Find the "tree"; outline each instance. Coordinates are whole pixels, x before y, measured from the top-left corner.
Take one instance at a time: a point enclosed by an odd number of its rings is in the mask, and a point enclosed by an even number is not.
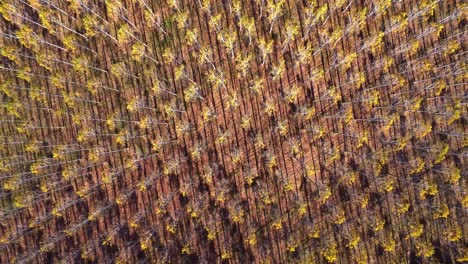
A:
[[[321,250],[321,254],[325,259],[327,262],[331,263],[335,263],[338,259],[338,252],[336,243],[333,241],[329,241]]]
[[[250,53],[245,56],[238,55],[236,58],[236,69],[238,70],[240,77],[245,77],[248,71],[250,64],[251,58],[252,60],[252,56]]]
[[[312,44],[308,43],[304,46],[299,46],[297,50],[297,58],[295,66],[297,67],[299,65],[308,65],[312,60],[313,49]]]
[[[273,66],[272,72],[271,70],[272,80],[274,81],[282,77],[282,76],[285,71],[285,61],[283,60],[281,60],[278,65]]]
[[[270,28],[269,32],[271,33],[273,29],[274,22],[282,15],[283,11],[283,7],[285,3],[285,0],[278,0],[280,1],[276,1],[276,3],[273,1],[268,1],[267,4],[268,20],[270,24]]]
[[[7,2],[7,1],[0,3],[0,13],[7,21],[12,22],[13,16],[15,15],[16,11],[16,10],[15,6],[10,3]]]
[[[296,38],[299,33],[300,28],[298,23],[295,19],[291,19],[287,21],[286,22],[286,26],[285,31],[286,35],[285,39],[283,43],[283,47],[282,51],[284,52],[290,42]]]
[[[98,26],[98,24],[97,17],[90,14],[87,14],[83,19],[83,24],[85,31],[85,35],[88,37],[93,37],[97,35],[96,29]]]
[[[258,42],[258,48],[259,48],[262,59],[262,65],[265,63],[267,56],[271,54],[273,50],[273,40],[267,41],[263,39],[260,39]]]
[[[426,241],[417,241],[416,244],[416,255],[419,256],[426,258],[428,258],[432,256],[435,252],[435,248],[434,247],[430,242]]]
[[[235,43],[237,39],[235,34],[231,34],[231,32],[227,30],[223,31],[221,31],[217,34],[217,38],[223,45],[230,54],[231,52],[231,57],[234,58],[234,49]]]
[[[311,1],[309,5],[305,9],[306,18],[305,19],[305,25],[307,25],[306,34],[305,32],[304,38],[308,35],[310,31],[316,24],[317,23],[323,21],[328,11],[328,3],[321,4],[317,9],[317,5],[318,6],[316,1]]]
[[[126,46],[130,43],[132,38],[134,38],[133,35],[133,30],[128,24],[124,23],[119,27],[119,28],[117,31],[117,37],[118,43],[121,47],[125,47]]]
[[[145,57],[145,52],[146,46],[139,42],[132,45],[131,50],[131,58],[136,61],[139,62],[141,62],[143,57]]]
[[[250,45],[252,41],[252,36],[256,30],[254,17],[242,16],[239,21],[239,25],[242,31],[243,30],[244,30],[248,37],[249,41],[248,45]]]
[[[200,89],[196,83],[191,83],[184,91],[184,98],[186,102],[190,102],[196,99],[202,99],[203,101],[204,97],[202,95],[201,97]]]
[[[195,28],[191,29],[187,29],[185,34],[185,38],[189,46],[194,46],[192,45],[197,44],[197,46],[200,46],[200,44],[198,40],[198,30]]]

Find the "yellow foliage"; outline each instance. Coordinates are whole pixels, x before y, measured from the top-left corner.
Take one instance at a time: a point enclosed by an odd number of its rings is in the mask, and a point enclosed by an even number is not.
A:
[[[279,230],[283,228],[282,221],[283,220],[279,219],[277,220],[272,223],[272,227],[276,230]]]
[[[250,88],[251,90],[257,94],[260,94],[263,89],[263,79],[259,78],[255,80]]]
[[[113,242],[114,238],[114,235],[112,234],[110,235],[109,235],[105,238],[101,244],[104,245],[109,245]]]
[[[293,184],[289,182],[288,182],[284,184],[283,187],[284,191],[289,192],[287,191],[292,191],[293,189]]]
[[[245,77],[249,70],[250,62],[252,58],[252,55],[249,53],[248,55],[243,57],[244,56],[238,55],[236,58],[236,68],[240,73],[241,77]]]
[[[241,119],[241,128],[246,129],[250,127],[250,125],[251,117],[247,116],[243,116]]]
[[[127,196],[123,194],[120,194],[116,199],[116,203],[117,205],[121,205],[125,203],[127,200]]]
[[[444,53],[446,55],[450,55],[452,54],[460,48],[460,44],[459,41],[455,40],[451,40],[447,45],[447,46]]]
[[[6,2],[8,1],[5,1],[0,4],[0,13],[3,17],[6,20],[10,22],[12,21],[12,16],[15,16],[16,12],[16,10],[15,6],[9,3]]]
[[[390,0],[379,0],[375,2],[377,10],[378,13],[383,15],[386,14],[388,8],[392,6],[391,5],[392,1]]]
[[[409,227],[409,234],[408,236],[412,238],[417,238],[421,236],[423,232],[424,228],[425,227],[421,224],[420,223],[416,224],[410,224]]]
[[[228,94],[226,97],[226,109],[233,108],[235,108],[239,106],[239,102],[237,92],[233,92],[232,94]]]
[[[456,225],[455,227],[451,228],[444,232],[444,234],[450,242],[455,242],[459,241],[462,237],[462,231],[460,226]]]
[[[398,91],[407,84],[407,81],[404,76],[397,74],[393,74],[389,76],[392,80],[392,87],[391,91],[393,92],[397,92]]]
[[[121,131],[117,134],[117,135],[115,139],[116,143],[120,145],[124,145],[126,141],[127,133],[127,132],[123,130]]]
[[[316,10],[315,15],[315,20],[319,22],[325,19],[325,15],[327,14],[328,10],[328,3],[324,2],[326,3],[323,4]]]
[[[420,47],[420,41],[418,40],[413,40],[410,45],[409,52],[410,55],[413,56],[416,54]]]
[[[129,226],[132,228],[137,228],[139,226],[136,219],[132,219],[129,223]]]
[[[386,55],[383,60],[383,68],[384,72],[388,72],[388,71],[394,64],[394,59],[391,57]]]
[[[287,246],[287,251],[291,252],[292,253],[296,251],[296,249],[297,245],[295,244],[290,244],[288,245]]]
[[[83,189],[81,190],[77,190],[75,193],[81,198],[86,196],[88,192],[88,191],[87,189]]]
[[[151,239],[149,238],[147,238],[143,240],[140,240],[140,246],[141,250],[145,250],[149,248],[147,247],[149,247],[151,243]]]
[[[216,237],[216,233],[215,231],[210,229],[206,229],[207,233],[207,238],[209,241],[213,241]]]
[[[23,79],[25,81],[29,83],[31,83],[32,80],[31,69],[29,66],[25,66],[17,72],[17,76],[19,79]]]
[[[190,102],[194,100],[198,97],[198,98],[200,97],[199,94],[197,85],[193,83],[191,83],[184,91],[184,99],[186,102]]]
[[[352,249],[356,248],[361,239],[357,233],[353,232],[353,233],[349,239],[348,238],[348,242],[346,246],[347,247]]]
[[[187,254],[187,255],[191,254],[191,250],[192,252],[190,245],[186,244],[187,245],[184,245],[181,251],[182,254]]]
[[[55,206],[52,210],[52,215],[56,217],[61,217],[62,215],[59,210],[59,208],[58,210]]]
[[[282,76],[285,71],[285,64],[284,60],[281,60],[279,64],[274,66],[271,72],[272,76],[273,76],[272,79],[274,81],[282,77]]]
[[[340,91],[334,86],[333,86],[328,89],[328,92],[330,96],[333,101],[333,105],[334,104],[336,105],[340,100],[341,102],[342,98]]]
[[[211,15],[210,17],[209,26],[216,29],[217,30],[218,30],[220,26],[221,16],[222,18],[222,13],[219,13],[215,15]]]
[[[386,178],[384,181],[383,188],[386,192],[391,192],[394,188],[394,180],[390,178]]]
[[[184,74],[184,72],[185,66],[183,65],[179,65],[181,66],[177,66],[175,70],[175,81],[179,80]]]
[[[457,262],[464,263],[468,262],[468,249],[464,249],[460,255],[456,260]]]
[[[224,143],[228,140],[228,132],[224,132],[226,133],[220,133],[216,139],[216,144],[222,145]]]
[[[446,159],[446,154],[447,154],[449,149],[449,145],[447,144],[446,143],[442,150],[438,155],[436,158],[434,163],[437,164],[441,162]]]
[[[179,11],[178,13],[174,15],[174,18],[177,24],[177,26],[180,30],[181,29],[185,27],[186,27],[187,23],[188,15],[189,15],[188,11],[181,12]]]
[[[391,252],[395,251],[396,242],[395,241],[391,235],[390,237],[389,237],[385,239],[381,242],[382,246],[383,247],[385,252]]]
[[[165,62],[170,63],[172,63],[175,59],[174,53],[173,52],[171,48],[169,47],[165,49],[162,55],[165,61]]]
[[[231,32],[229,31],[223,31],[225,32],[220,32],[218,35],[218,40],[220,40],[223,44],[226,49],[231,52],[233,51],[235,42],[236,40],[237,39],[235,34],[231,34]]]
[[[280,16],[284,9],[283,7],[285,3],[285,0],[278,0],[280,1],[276,1],[276,3],[272,1],[268,1],[267,3],[268,17],[269,22],[272,23]]]
[[[250,246],[255,246],[257,243],[257,239],[255,234],[250,234],[252,235],[249,235],[246,241]]]
[[[417,256],[421,256],[425,258],[429,258],[430,257],[435,253],[435,249],[433,245],[429,242],[419,242],[421,243],[416,243],[416,248],[417,250],[416,254]]]
[[[10,191],[15,191],[19,190],[20,185],[20,181],[18,177],[14,176],[4,182],[3,185],[2,185],[5,190]]]
[[[194,29],[189,29],[187,30],[185,35],[186,43],[190,46],[191,46],[196,43],[198,43],[197,39],[198,35],[198,31],[195,27]]]
[[[405,136],[407,137],[402,137],[398,138],[397,142],[397,146],[395,150],[398,151],[399,151],[405,148],[410,140],[411,138],[411,136]]]
[[[400,214],[407,212],[409,210],[410,204],[409,202],[405,202],[403,203],[398,203],[397,206],[397,212]]]
[[[340,149],[337,145],[334,149],[332,154],[330,158],[328,159],[327,160],[327,164],[329,164],[336,160],[340,157]]]
[[[422,171],[425,165],[425,161],[420,158],[417,159],[417,164],[415,168],[410,171],[410,175],[418,173]]]
[[[227,250],[223,250],[221,255],[221,259],[224,260],[230,259],[232,256],[232,255],[231,251]]]
[[[290,93],[286,96],[286,100],[290,103],[294,103],[297,99],[300,93],[300,89],[299,86],[295,85],[293,85],[289,92]]]
[[[372,90],[370,93],[369,97],[366,103],[367,103],[368,108],[371,109],[379,104],[380,94],[381,93],[377,90]]]
[[[263,112],[269,116],[272,116],[274,112],[276,112],[275,106],[273,101],[271,99],[267,99],[266,103],[265,101],[265,106],[263,110]]]
[[[275,155],[272,155],[267,161],[267,167],[270,169],[277,165],[277,159]]]
[[[36,36],[35,35],[33,29],[32,29],[28,26],[24,24],[20,27],[20,29],[16,31],[16,35],[21,44],[27,48],[34,50],[32,51],[37,51],[39,48],[39,43]]]
[[[169,233],[174,234],[176,233],[176,229],[175,225],[171,224],[167,224],[166,227],[166,229]]]
[[[323,204],[331,197],[332,193],[330,187],[327,186],[322,192],[320,192],[319,196],[319,200],[320,204]]]
[[[326,262],[332,263],[336,262],[338,258],[338,252],[335,244],[333,244],[328,246],[323,250],[321,252],[322,256],[328,261]]]
[[[373,225],[373,230],[376,232],[383,230],[385,224],[385,220],[381,219],[376,219],[375,223]]]
[[[145,47],[143,43],[139,42],[138,42],[133,45],[132,46],[131,51],[131,55],[130,53],[132,59],[138,62],[141,62],[145,55]]]
[[[355,263],[360,264],[367,264],[369,263],[368,258],[368,256],[366,252],[361,252],[363,251],[356,253],[357,254],[353,256],[353,261],[354,259]]]
[[[383,39],[385,35],[385,33],[383,32],[379,32],[375,38],[370,41],[372,43],[368,43],[370,44],[371,51],[374,55],[375,54],[378,52],[382,51],[383,45]]]
[[[145,192],[147,189],[147,184],[145,180],[146,179],[142,179],[142,180],[138,182],[137,187],[138,185],[138,190],[141,192]]]
[[[320,228],[316,225],[312,228],[308,227],[307,230],[308,232],[308,236],[311,238],[319,238],[320,236]]]
[[[337,26],[331,33],[328,42],[334,44],[343,36],[343,30],[341,27]],[[348,59],[345,60],[349,60],[351,61],[355,59],[354,55],[350,55],[353,56]],[[345,68],[348,69],[348,61],[346,61],[345,64]],[[351,63],[350,61],[349,64]]]
[[[334,221],[333,222],[338,225],[339,225],[343,224],[346,220],[345,214],[344,210],[340,209],[334,217]]]
[[[361,137],[359,137],[358,142],[357,148],[359,149],[359,148],[363,146],[364,142],[365,143],[367,144],[368,142],[368,131],[365,131]]]
[[[392,31],[398,34],[399,33],[401,33],[407,28],[408,24],[408,17],[406,12],[403,12],[398,15],[392,16],[390,20],[391,20],[392,28],[393,29]]]
[[[442,203],[435,213],[434,212],[433,217],[434,219],[441,218],[447,218],[449,216],[450,212],[449,208],[448,208],[447,204],[443,203]]]
[[[307,212],[308,204],[306,203],[304,203],[300,205],[298,209],[298,212],[299,216],[303,217],[302,216]]]
[[[437,194],[438,193],[438,189],[437,185],[433,183],[429,183],[422,188],[419,193],[419,197],[421,200],[425,200],[427,195],[429,195],[433,196]]]
[[[39,185],[41,192],[46,193],[49,191],[47,185],[46,181],[41,181],[40,186]]]
[[[192,218],[198,218],[199,216],[198,212],[193,209],[189,207],[188,209],[187,207],[187,212],[190,216]]]
[[[126,109],[131,113],[135,112],[138,108],[140,103],[139,100],[140,99],[136,97],[132,99],[127,103]]]
[[[460,177],[461,179],[461,174],[460,169],[459,169],[453,164],[449,173],[449,174],[448,178],[450,183],[454,185],[458,184]]]
[[[435,84],[436,91],[435,94],[436,96],[440,96],[443,90],[445,90],[447,88],[447,84],[445,80],[441,79],[442,80],[438,80]]]
[[[310,45],[306,45],[305,47],[303,46],[298,47],[297,52],[297,54],[298,58],[296,62],[296,66],[300,65],[301,64],[306,64],[310,62],[312,57],[313,51],[312,46]]]
[[[357,54],[358,53],[354,52],[348,55],[343,59],[342,63],[344,66],[345,70],[348,70],[351,66],[352,62],[357,58]]]
[[[278,127],[280,135],[282,136],[286,136],[286,135],[288,131],[288,126],[286,122],[287,121],[282,121],[278,123]]]
[[[30,166],[30,172],[33,174],[37,175],[41,172],[42,166],[41,162],[39,161],[38,161],[34,163]]]

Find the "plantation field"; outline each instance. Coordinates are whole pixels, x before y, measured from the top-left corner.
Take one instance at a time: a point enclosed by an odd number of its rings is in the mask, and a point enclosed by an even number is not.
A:
[[[463,263],[468,261],[467,124],[467,18],[468,6],[465,1],[306,0],[3,0],[0,7],[0,263]]]

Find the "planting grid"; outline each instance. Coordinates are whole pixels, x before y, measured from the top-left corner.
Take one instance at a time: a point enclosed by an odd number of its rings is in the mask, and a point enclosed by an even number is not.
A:
[[[0,200],[0,263],[326,263],[423,263],[468,261],[467,234],[467,90],[467,4],[463,1],[273,0],[65,0],[5,0],[0,3]]]

